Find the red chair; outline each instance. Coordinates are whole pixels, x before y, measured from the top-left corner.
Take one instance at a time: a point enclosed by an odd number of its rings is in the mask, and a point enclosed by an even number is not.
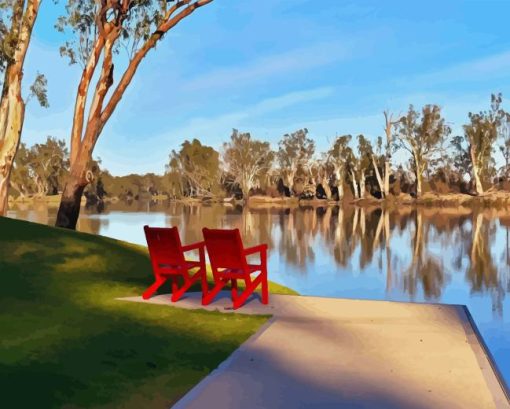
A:
[[[230,230],[209,229],[205,228],[202,230],[212,269],[215,284],[213,288],[203,299],[203,305],[209,304],[223,287],[230,281],[231,283],[231,295],[233,303],[233,308],[236,309],[243,305],[250,294],[261,284],[262,300],[262,304],[268,304],[267,258],[267,245],[264,244],[249,248],[244,249],[239,231],[238,229]],[[246,256],[255,253],[260,253],[260,264],[248,264]],[[238,294],[237,283],[239,279],[245,280],[246,288],[241,294]],[[253,280],[251,274],[258,271],[260,272]]]
[[[156,292],[159,287],[169,279],[172,279],[172,291],[171,302],[178,301],[187,290],[196,282],[200,280],[202,289],[202,300],[204,295],[207,291],[207,285],[204,242],[200,242],[186,246],[182,246],[177,227],[167,228],[162,228],[150,227],[146,225],[144,229],[147,242],[154,275],[156,280],[142,295],[143,299],[148,299]],[[185,259],[185,252],[199,249],[199,261],[191,261]],[[180,276],[183,280],[183,284],[179,289],[178,282]],[[195,268],[199,268],[192,276],[190,272]]]

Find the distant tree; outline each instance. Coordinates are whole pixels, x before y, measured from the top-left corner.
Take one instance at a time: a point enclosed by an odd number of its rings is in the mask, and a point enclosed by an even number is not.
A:
[[[416,180],[416,193],[418,197],[422,194],[423,174],[426,170],[430,162],[438,152],[441,145],[441,141],[449,135],[451,131],[448,125],[446,125],[439,106],[435,105],[425,105],[422,109],[421,114],[415,110],[411,104],[407,114],[401,118],[397,126],[398,133],[394,143],[397,148],[402,148],[406,150],[411,154],[413,169]]]
[[[38,195],[42,196],[49,195],[56,195],[63,186],[63,180],[67,173],[69,162],[69,153],[64,140],[58,140],[49,136],[44,144],[36,144],[31,148],[33,160],[30,165],[36,177],[36,182],[38,189]]]
[[[186,141],[181,145],[181,149],[177,152],[173,150],[170,156],[170,166],[172,166],[182,175],[185,194],[192,196],[199,196],[215,194],[219,194],[220,184],[220,168],[219,153],[211,147],[203,145],[196,138],[192,142]]]
[[[304,128],[290,134],[285,134],[279,144],[279,149],[277,153],[277,158],[282,172],[282,176],[288,188],[292,190],[294,186],[295,179],[299,170],[305,168],[315,152],[315,143],[312,139],[308,138],[308,130]]]
[[[48,135],[46,142],[33,145],[30,149],[27,149],[25,144],[21,144],[14,162],[10,185],[14,189],[22,196],[33,194],[40,196],[53,195],[57,194],[63,185],[63,181],[68,170],[68,151],[64,140],[59,140]]]
[[[501,122],[499,128],[500,142],[499,149],[503,156],[505,163],[501,170],[501,174],[507,179],[510,178],[510,113],[504,112],[502,115]]]
[[[394,134],[393,132],[400,121],[400,119],[394,119],[393,114],[388,111],[383,112],[385,119],[385,131],[386,141],[384,147],[385,154],[384,159],[384,169],[382,177],[378,174],[379,172],[375,163],[374,164],[376,171],[377,179],[379,183],[381,190],[382,196],[385,197],[389,196],[390,183],[389,183],[391,171],[391,156],[394,143]],[[377,146],[382,146],[382,141]],[[383,183],[381,187],[381,180],[383,180]]]
[[[254,187],[257,181],[260,183],[261,178],[270,171],[274,157],[273,153],[268,142],[263,142],[252,139],[250,133],[240,133],[237,129],[233,129],[230,142],[224,143],[224,160],[228,172],[234,176],[233,182],[239,185],[243,193],[243,197],[247,198],[251,189]]]
[[[337,137],[332,147],[328,153],[328,162],[332,165],[337,186],[339,199],[341,200],[344,194],[343,185],[349,166],[349,164],[352,160],[353,154],[352,149],[348,146],[352,138],[352,135],[342,135],[344,136]]]
[[[477,194],[483,194],[484,190],[482,180],[489,177],[493,172],[494,164],[494,160],[492,156],[493,151],[493,147],[498,137],[498,129],[504,117],[505,113],[501,108],[502,94],[491,94],[491,107],[489,111],[484,111],[477,113],[468,113],[470,123],[464,126],[464,135],[466,140],[469,145],[468,149],[470,156],[474,181]]]
[[[79,62],[83,69],[76,96],[71,134],[70,174],[63,193],[56,221],[57,226],[75,229],[80,209],[80,200],[86,185],[92,182],[92,174],[87,167],[92,157],[94,147],[105,125],[110,118],[132,80],[141,62],[150,50],[154,48],[167,32],[196,10],[213,0],[150,1],[126,0],[109,1],[105,0],[67,0],[66,15],[59,18],[57,28],[61,31],[70,30],[73,35],[72,40],[65,43],[60,50],[61,55],[69,58],[71,64]],[[114,67],[126,66],[114,88]],[[117,56],[122,48],[127,51],[127,62]],[[91,103],[86,103],[90,93]],[[88,117],[84,118],[87,110]]]
[[[48,106],[46,95],[46,79],[39,73],[34,83],[30,88],[30,93],[26,100],[22,97],[22,83],[24,62],[31,38],[32,32],[40,6],[40,0],[0,0],[0,88],[2,89],[0,99],[0,215],[5,214],[7,208],[9,181],[15,157],[20,141],[24,119],[26,102],[30,99],[31,95],[36,96],[41,106]]]
[[[184,196],[184,192],[183,177],[179,171],[180,165],[178,158],[174,157],[171,157],[170,161],[165,167],[164,186],[168,193],[172,198],[179,198]]]
[[[351,169],[352,177],[355,178],[357,173],[359,184],[359,195],[356,196],[360,198],[365,198],[366,188],[365,186],[366,182],[366,176],[372,164],[373,157],[374,155],[373,148],[370,142],[364,135],[361,134],[357,136],[358,142],[358,158],[356,164],[355,171]]]
[[[32,159],[32,153],[29,148],[28,149],[24,143],[20,143],[14,162],[10,178],[10,187],[15,190],[22,199],[34,192],[35,188],[33,171],[31,167]]]

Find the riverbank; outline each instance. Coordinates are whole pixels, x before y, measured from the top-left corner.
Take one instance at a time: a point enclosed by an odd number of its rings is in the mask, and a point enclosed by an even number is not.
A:
[[[146,248],[113,239],[0,217],[0,324],[2,331],[0,342],[0,381],[3,386],[2,402],[9,407],[116,407],[134,408],[168,407],[178,399],[226,358],[266,322],[267,317],[233,315],[226,317],[219,313],[178,309],[117,302],[115,297],[140,294],[151,283],[152,275]],[[270,283],[271,293],[295,293],[288,288]]]
[[[351,205],[362,207],[375,207],[396,208],[402,206],[423,206],[480,208],[489,207],[505,207],[510,206],[510,192],[502,191],[489,191],[484,194],[477,196],[459,193],[451,193],[441,194],[428,191],[418,198],[413,198],[410,194],[391,195],[387,198],[380,199],[370,196],[360,199],[347,198],[340,201],[328,199],[300,199],[296,197],[274,197],[258,195],[251,196],[246,200],[237,200],[233,198],[213,197],[189,197],[178,199],[170,198],[165,195],[152,196],[149,200],[158,201],[167,201],[192,205],[205,204],[223,204],[228,206],[237,205],[258,208],[271,207],[296,207],[303,206],[322,207],[326,206]],[[37,203],[47,203],[52,206],[60,203],[61,195],[53,195],[53,196],[14,198],[10,195],[9,200],[10,206],[20,203],[24,204]],[[104,203],[116,203],[122,200],[116,197],[104,197]],[[86,204],[86,199],[82,196],[82,205]]]

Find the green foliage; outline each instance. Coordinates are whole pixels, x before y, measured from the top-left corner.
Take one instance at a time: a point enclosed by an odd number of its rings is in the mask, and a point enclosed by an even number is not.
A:
[[[486,179],[495,175],[494,160],[492,155],[494,150],[493,148],[498,136],[498,130],[506,118],[506,114],[501,107],[502,98],[501,94],[491,94],[491,108],[487,111],[482,111],[478,113],[468,113],[470,123],[464,126],[464,138],[469,145],[468,150],[471,155],[472,166],[477,169],[479,176]]]
[[[274,154],[271,150],[269,143],[251,139],[250,133],[241,133],[236,129],[234,129],[230,141],[224,144],[224,161],[227,167],[227,171],[232,175],[232,182],[240,187],[245,197],[247,197],[251,188],[255,187],[256,183],[260,186],[271,167],[274,159]]]
[[[450,134],[451,130],[441,115],[441,110],[439,106],[435,105],[425,105],[422,109],[421,113],[416,111],[411,104],[407,114],[401,118],[399,122],[396,126],[398,132],[397,137],[394,142],[397,147],[405,149],[411,154],[412,160],[412,167],[417,179],[421,179],[424,172],[438,153],[442,143],[446,137]]]
[[[64,140],[59,140],[48,135],[45,143],[33,145],[30,149],[27,149],[25,144],[21,144],[16,155],[13,169],[11,177],[11,186],[22,195],[29,195],[36,194],[40,196],[44,196],[50,194],[57,194],[63,187],[64,180],[68,172],[69,164],[69,153]]]
[[[178,152],[173,150],[170,156],[170,160],[167,168],[167,172],[180,175],[182,179],[183,192],[186,196],[209,195],[217,195],[220,190],[220,168],[219,153],[211,147],[204,145],[197,139],[193,139],[193,142],[185,141]]]
[[[153,34],[158,32],[160,25],[169,18],[167,14],[169,8],[177,3],[182,6],[189,3],[196,3],[196,1],[186,2],[171,0],[158,1],[150,0],[129,0],[122,2],[100,2],[93,0],[67,0],[65,8],[66,14],[58,18],[55,28],[62,33],[69,32],[73,35],[60,48],[60,55],[68,58],[70,64],[80,63],[84,68],[92,52],[99,34],[114,40],[113,49],[116,54],[121,50],[125,50],[130,60],[134,55]],[[110,35],[113,31],[117,32],[114,36]],[[160,33],[162,37],[164,33]]]
[[[304,128],[289,134],[285,134],[279,144],[279,149],[277,153],[277,158],[281,168],[283,169],[290,168],[295,168],[306,165],[307,163],[312,157],[315,152],[315,142],[310,138],[308,138],[308,130]]]
[[[43,74],[37,73],[36,77],[33,83],[30,87],[30,93],[27,98],[27,103],[32,97],[36,97],[41,107],[48,108],[49,104],[47,97],[47,80]]]

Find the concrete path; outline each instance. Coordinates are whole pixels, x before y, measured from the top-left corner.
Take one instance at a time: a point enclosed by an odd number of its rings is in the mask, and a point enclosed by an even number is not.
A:
[[[224,362],[177,403],[173,408],[378,408],[447,409],[462,408],[510,408],[510,405],[470,322],[463,306],[420,304],[297,296],[270,295],[270,306],[264,306],[254,297],[237,313],[274,315],[267,323]],[[198,293],[191,293],[186,298],[172,305],[168,295],[157,296],[146,302],[139,297],[128,297],[121,300],[166,304],[182,308],[202,308]],[[231,313],[229,293],[223,292],[208,309]]]

